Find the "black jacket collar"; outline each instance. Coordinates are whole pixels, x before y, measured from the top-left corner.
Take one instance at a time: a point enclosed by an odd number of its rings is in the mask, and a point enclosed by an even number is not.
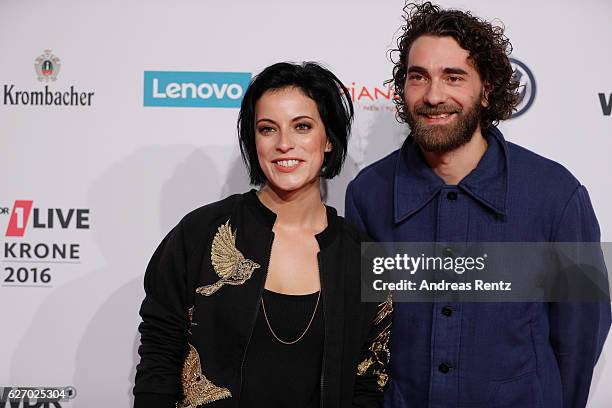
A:
[[[245,204],[253,213],[259,222],[268,230],[272,230],[276,219],[276,214],[259,200],[255,189],[252,189],[244,195]],[[329,246],[340,232],[341,225],[341,219],[334,208],[326,205],[327,220],[328,224],[326,228],[315,236],[321,250]]]

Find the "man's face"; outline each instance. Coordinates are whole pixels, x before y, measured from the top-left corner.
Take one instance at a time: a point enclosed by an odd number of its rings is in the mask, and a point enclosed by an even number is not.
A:
[[[479,75],[469,58],[469,52],[461,47],[452,37],[421,36],[414,41],[409,52],[407,64],[407,76],[404,90],[408,122],[415,140],[424,151],[439,153],[447,153],[469,142],[474,134],[479,128],[481,109],[488,106],[484,93],[484,87]]]

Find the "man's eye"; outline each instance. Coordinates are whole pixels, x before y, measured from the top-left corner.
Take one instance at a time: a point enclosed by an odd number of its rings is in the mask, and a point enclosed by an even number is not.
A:
[[[424,79],[424,77],[422,75],[418,74],[412,74],[410,75],[409,75],[408,79],[414,81],[419,81]]]
[[[459,76],[449,76],[448,78],[449,82],[454,83],[461,81],[463,79]]]

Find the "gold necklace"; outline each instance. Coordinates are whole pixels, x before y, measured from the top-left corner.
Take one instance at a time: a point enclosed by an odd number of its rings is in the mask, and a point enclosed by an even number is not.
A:
[[[296,343],[302,339],[308,331],[314,319],[318,306],[321,294],[321,290],[319,290],[314,310],[309,322],[303,333],[295,340],[291,341],[285,341],[279,338],[274,331],[271,326],[267,315],[264,302],[263,297],[261,298],[261,302],[264,315],[267,325],[270,331],[277,341],[283,344],[287,345],[291,345]]]

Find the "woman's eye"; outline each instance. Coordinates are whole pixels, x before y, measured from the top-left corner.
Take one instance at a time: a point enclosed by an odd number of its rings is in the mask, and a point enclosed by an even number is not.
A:
[[[300,123],[296,125],[296,129],[299,130],[307,130],[311,129],[311,126],[309,124],[305,123]]]
[[[258,128],[258,132],[262,134],[266,134],[272,132],[274,129],[272,127],[268,126],[263,126]]]

